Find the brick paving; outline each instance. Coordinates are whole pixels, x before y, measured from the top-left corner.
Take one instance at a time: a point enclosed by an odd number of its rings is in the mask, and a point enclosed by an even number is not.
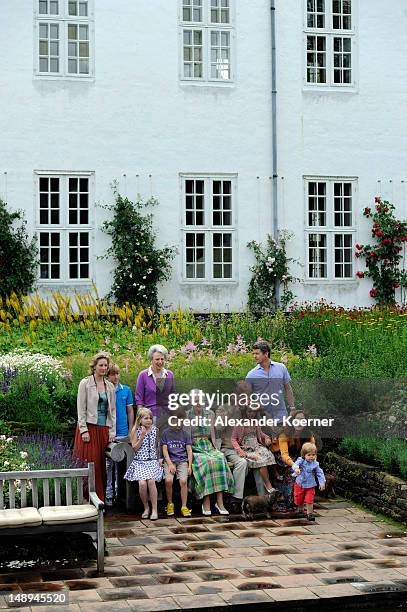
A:
[[[223,517],[161,518],[155,523],[135,516],[115,515],[106,517],[107,554],[105,576],[98,577],[94,566],[75,569],[21,571],[0,575],[0,608],[7,608],[7,601],[1,592],[54,591],[69,590],[70,606],[32,607],[31,610],[69,610],[76,611],[128,610],[137,611],[209,609],[223,611],[247,607],[254,610],[275,609],[298,609],[297,604],[301,601],[301,609],[312,609],[317,601],[320,610],[331,601],[355,605],[367,601],[369,597],[407,599],[407,531],[379,521],[376,516],[356,508],[346,501],[336,499],[316,503],[316,522],[312,524],[303,519],[276,516],[269,520],[245,521],[237,516]],[[13,609],[30,610],[26,607]]]

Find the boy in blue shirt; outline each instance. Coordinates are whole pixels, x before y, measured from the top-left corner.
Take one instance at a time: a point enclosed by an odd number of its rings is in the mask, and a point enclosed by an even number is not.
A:
[[[108,371],[108,380],[113,383],[116,389],[116,436],[115,440],[119,441],[127,438],[134,424],[133,396],[130,388],[126,385],[119,383],[120,375],[120,368],[115,364],[111,364]],[[113,462],[110,458],[106,458],[107,481],[105,503],[108,507],[113,504],[113,499],[117,493],[118,477],[118,467],[116,463],[115,480],[115,487],[116,491],[113,491]]]
[[[306,513],[308,521],[316,521],[313,512],[313,505],[315,493],[315,486],[317,486],[316,477],[318,480],[319,488],[322,492],[325,488],[325,477],[323,471],[316,460],[317,450],[314,444],[308,442],[303,444],[301,451],[301,456],[296,460],[292,466],[292,470],[296,475],[296,479],[294,485],[294,502],[298,509],[299,516],[304,516],[302,510],[304,503],[306,504]]]

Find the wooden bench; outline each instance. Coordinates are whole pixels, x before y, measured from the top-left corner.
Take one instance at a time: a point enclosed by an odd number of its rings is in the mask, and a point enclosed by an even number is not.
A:
[[[104,572],[104,520],[103,515],[104,505],[95,492],[95,484],[94,463],[89,463],[87,468],[31,471],[17,472],[0,472],[0,535],[32,534],[63,532],[86,532],[95,533],[97,552],[97,566],[99,574]],[[8,508],[5,507],[5,483],[8,483]],[[86,483],[89,494],[89,503],[84,497],[84,487]],[[76,505],[73,499],[73,481],[76,486]],[[20,505],[16,507],[17,497],[20,497]],[[65,505],[60,504],[64,501]]]

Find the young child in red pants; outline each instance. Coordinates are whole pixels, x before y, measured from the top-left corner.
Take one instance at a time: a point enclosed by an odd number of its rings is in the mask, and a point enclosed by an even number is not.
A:
[[[314,444],[308,442],[303,444],[301,451],[301,456],[296,460],[292,466],[293,472],[297,475],[294,485],[294,502],[298,509],[298,516],[304,517],[303,508],[305,502],[306,506],[306,514],[308,521],[316,521],[313,512],[313,505],[315,493],[314,487],[317,485],[316,477],[318,480],[319,488],[322,492],[325,488],[325,478],[324,473],[316,459],[317,454],[317,450]]]

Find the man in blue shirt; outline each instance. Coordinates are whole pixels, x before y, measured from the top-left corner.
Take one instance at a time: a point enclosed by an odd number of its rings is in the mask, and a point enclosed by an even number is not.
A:
[[[134,424],[133,398],[131,390],[127,385],[124,385],[119,382],[120,376],[120,368],[115,364],[111,364],[108,371],[108,379],[115,385],[116,391],[116,436],[115,440],[119,441],[128,438],[130,432]],[[106,458],[107,480],[105,504],[110,507],[113,503],[113,498],[117,495],[118,477],[118,467],[116,463],[115,468],[115,492],[113,489],[113,462],[110,458]]]
[[[261,340],[256,342],[253,346],[253,356],[257,364],[256,367],[249,371],[246,377],[252,386],[253,394],[264,395],[259,400],[261,406],[269,417],[281,422],[284,416],[288,416],[284,398],[285,393],[291,413],[295,410],[293,390],[291,384],[291,378],[285,365],[281,363],[270,360],[270,345],[265,341]]]
[[[270,346],[266,341],[260,340],[253,344],[253,356],[257,364],[256,367],[249,371],[246,378],[252,387],[252,393],[258,395],[261,407],[269,418],[276,419],[276,424],[282,422],[283,416],[288,416],[284,398],[284,394],[286,395],[288,404],[291,412],[295,411],[293,390],[290,383],[291,378],[285,365],[281,363],[270,360]],[[257,470],[254,470],[254,475],[257,491],[260,496],[265,494],[264,484]],[[261,427],[265,433],[272,437],[276,436],[276,427]]]

